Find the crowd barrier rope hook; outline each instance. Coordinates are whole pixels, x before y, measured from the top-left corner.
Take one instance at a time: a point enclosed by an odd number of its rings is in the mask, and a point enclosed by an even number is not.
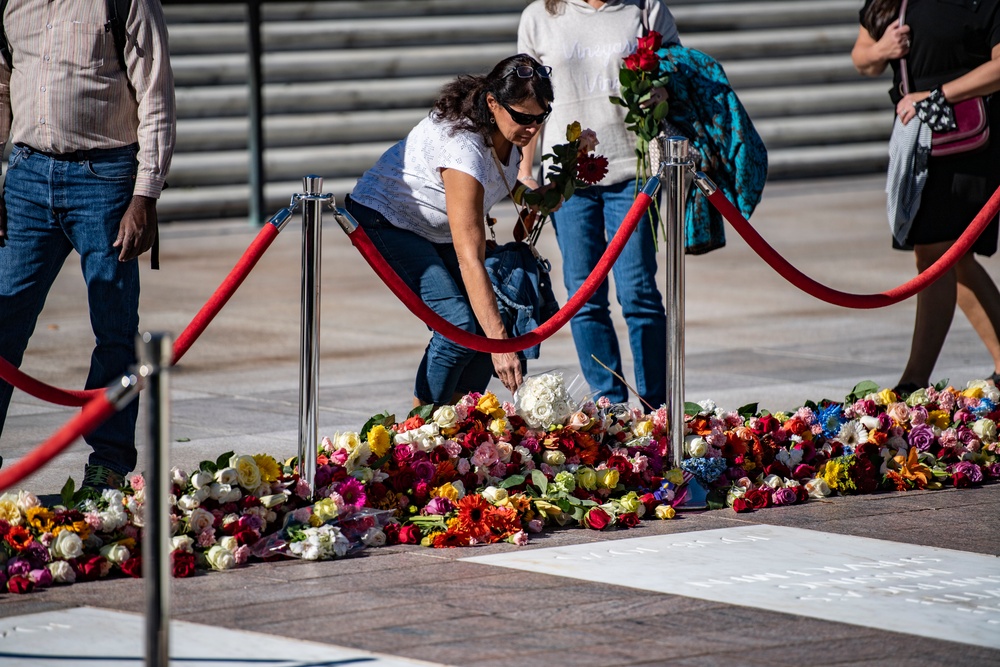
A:
[[[11,465],[0,470],[0,491],[10,488],[41,468],[50,460],[62,452],[81,436],[87,435],[114,413],[124,408],[137,394],[140,387],[140,380],[134,375],[129,374],[121,377],[88,401],[79,412],[43,443]]]
[[[143,534],[143,574],[146,592],[145,647],[146,663],[147,667],[169,667],[169,638],[171,569],[169,542],[171,535],[167,497],[171,489],[169,477],[170,408],[169,369],[173,362],[171,336],[161,333],[144,333],[136,338],[137,356],[139,360],[138,373],[146,384],[148,412],[146,439],[148,455],[145,494],[146,510]]]

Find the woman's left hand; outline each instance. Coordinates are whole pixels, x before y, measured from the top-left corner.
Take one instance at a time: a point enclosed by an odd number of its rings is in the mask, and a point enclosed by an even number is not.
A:
[[[929,91],[921,91],[919,92],[909,93],[902,98],[897,105],[896,110],[897,116],[904,126],[916,116],[915,104],[925,99],[930,95]]]
[[[516,353],[494,353],[491,356],[498,377],[506,388],[513,394],[522,382],[521,361]]]

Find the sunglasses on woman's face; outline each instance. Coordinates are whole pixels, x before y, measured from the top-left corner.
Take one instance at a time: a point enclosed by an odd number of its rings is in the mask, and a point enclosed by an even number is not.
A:
[[[506,77],[515,74],[520,78],[526,79],[530,79],[536,72],[540,78],[549,78],[552,68],[549,66],[543,66],[535,67],[527,65],[514,67],[503,76]]]
[[[512,120],[518,125],[527,126],[544,123],[551,112],[551,106],[543,112],[539,114],[529,114],[524,112],[520,112],[513,109],[506,103],[500,102],[501,106],[508,112]]]

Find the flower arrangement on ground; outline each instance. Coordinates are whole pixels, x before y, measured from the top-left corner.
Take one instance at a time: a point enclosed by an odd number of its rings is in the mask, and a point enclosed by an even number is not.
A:
[[[392,544],[418,544],[441,548],[504,542],[521,545],[547,527],[577,526],[593,530],[628,529],[649,518],[670,519],[685,500],[691,478],[709,491],[708,506],[742,512],[800,503],[830,495],[969,487],[1000,479],[999,390],[980,380],[960,390],[950,386],[927,387],[903,399],[869,382],[860,383],[843,402],[809,403],[792,412],[767,412],[752,404],[731,412],[708,402],[687,405],[685,457],[677,466],[671,461],[665,409],[647,413],[627,405],[573,400],[559,373],[530,378],[514,403],[502,403],[492,394],[469,393],[456,404],[416,409],[402,421],[384,412],[374,416],[357,432],[343,432],[322,440],[317,457],[314,491],[300,478],[295,459],[280,463],[271,456],[227,453],[193,471],[173,470],[170,500],[173,574],[182,578],[204,570],[228,570],[252,560],[285,557],[318,560],[346,557],[358,550]],[[117,574],[141,576],[141,541],[146,489],[142,475],[134,475],[122,490],[76,490],[71,480],[63,490],[61,504],[48,508],[27,491],[0,494],[0,586],[12,593]]]

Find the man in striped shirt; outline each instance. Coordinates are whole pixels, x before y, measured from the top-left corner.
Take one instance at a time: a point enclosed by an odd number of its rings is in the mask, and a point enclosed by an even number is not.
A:
[[[91,321],[96,341],[86,388],[102,387],[126,372],[135,359],[134,340],[138,330],[138,256],[150,249],[156,237],[156,205],[172,155],[175,137],[175,104],[165,22],[159,0],[132,0],[125,22],[124,70],[120,64],[111,29],[107,0],[9,0],[2,18],[11,53],[11,64],[0,59],[0,139],[13,141],[0,207],[0,262],[0,356],[19,366],[48,292],[71,250],[78,251],[87,287]],[[135,429],[137,400],[85,438],[92,449],[83,484],[95,488],[117,486],[136,465]],[[0,380],[0,429],[6,416],[13,388]]]

